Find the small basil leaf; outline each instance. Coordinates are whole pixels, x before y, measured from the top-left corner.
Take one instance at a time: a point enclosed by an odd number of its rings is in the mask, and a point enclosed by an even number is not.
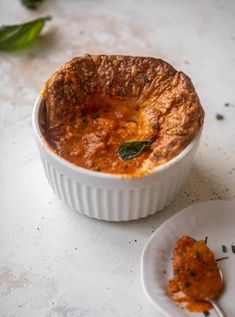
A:
[[[30,9],[36,9],[38,6],[42,1],[43,0],[21,0],[21,3],[25,6]]]
[[[235,253],[235,245],[233,244],[232,243],[231,248],[233,253]]]
[[[146,147],[150,146],[153,142],[152,140],[131,140],[123,143],[119,146],[118,152],[120,156],[123,160],[128,160],[140,154]]]
[[[51,19],[50,15],[45,17],[39,18],[29,22],[21,24],[4,26],[0,27],[0,50],[13,50],[21,48],[26,46],[32,42],[39,34],[43,27],[46,21],[52,20]]]
[[[225,254],[227,251],[227,247],[224,245],[222,245],[222,250]]]

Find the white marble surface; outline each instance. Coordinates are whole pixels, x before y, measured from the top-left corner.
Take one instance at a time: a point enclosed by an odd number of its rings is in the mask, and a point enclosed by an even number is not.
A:
[[[92,317],[139,317],[152,316],[140,286],[139,264],[142,248],[153,231],[166,219],[192,202],[216,199],[235,200],[235,1],[211,0],[190,1],[186,0],[127,0],[123,1],[93,0],[46,0],[37,11],[29,11],[22,6],[18,0],[0,1],[0,24],[6,24],[19,22],[50,13],[54,18],[45,28],[43,37],[27,49],[14,53],[0,52],[0,268],[0,317],[36,317],[40,316],[53,317],[77,316]],[[105,223],[83,217],[65,207],[53,193],[46,181],[35,144],[31,124],[31,114],[34,101],[43,82],[60,64],[74,56],[85,53],[117,53],[154,56],[167,60],[192,78],[206,111],[205,127],[199,153],[187,183],[175,201],[167,208],[146,219],[125,223]],[[219,121],[214,118],[217,112],[224,114],[224,120]],[[153,316],[161,317],[156,311]],[[228,101],[229,107],[223,106]]]

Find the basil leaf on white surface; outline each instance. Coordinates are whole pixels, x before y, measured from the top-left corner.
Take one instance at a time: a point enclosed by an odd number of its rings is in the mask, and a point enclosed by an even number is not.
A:
[[[25,47],[26,46],[30,44],[34,39],[38,37],[38,36],[45,24],[45,22],[51,20],[51,16],[44,16],[46,17],[39,18],[32,21],[21,24],[13,25],[8,25],[0,27],[0,50],[14,50]]]
[[[36,9],[38,6],[42,1],[43,0],[21,0],[21,3],[25,6],[30,9]]]

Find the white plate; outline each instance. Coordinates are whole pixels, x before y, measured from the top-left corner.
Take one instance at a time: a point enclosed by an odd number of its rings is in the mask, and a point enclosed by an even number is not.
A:
[[[150,238],[143,250],[141,261],[141,279],[144,292],[151,303],[158,311],[160,310],[165,316],[172,317],[180,317],[187,316],[194,317],[205,316],[201,313],[190,313],[179,308],[166,292],[167,283],[172,276],[172,269],[171,256],[174,245],[177,239],[184,235],[189,235],[197,239],[203,239],[208,235],[208,246],[212,249],[215,254],[216,258],[228,255],[229,259],[219,262],[219,264],[224,275],[226,285],[225,290],[219,301],[224,309],[228,316],[235,316],[235,255],[231,250],[231,244],[235,242],[235,201],[228,202],[226,201],[210,201],[193,205],[181,211],[161,225]],[[221,245],[226,245],[228,250],[227,254],[222,252]],[[217,317],[216,313],[211,311],[210,317]],[[162,272],[166,270],[165,274]]]

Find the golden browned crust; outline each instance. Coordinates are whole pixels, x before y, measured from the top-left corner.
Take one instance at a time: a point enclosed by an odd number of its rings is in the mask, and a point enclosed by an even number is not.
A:
[[[144,163],[142,169],[148,170],[169,160],[180,152],[195,136],[203,124],[204,112],[191,80],[184,73],[176,71],[172,66],[162,60],[149,57],[139,57],[110,55],[87,55],[76,57],[66,63],[54,74],[48,80],[41,92],[43,103],[41,121],[42,131],[58,128],[64,120],[80,115],[85,107],[92,107],[100,102],[120,101],[129,107],[138,105],[140,109],[140,118],[138,126],[144,139],[151,138],[155,132],[153,132],[153,124],[157,123],[157,137],[152,147],[152,152],[149,157]]]

